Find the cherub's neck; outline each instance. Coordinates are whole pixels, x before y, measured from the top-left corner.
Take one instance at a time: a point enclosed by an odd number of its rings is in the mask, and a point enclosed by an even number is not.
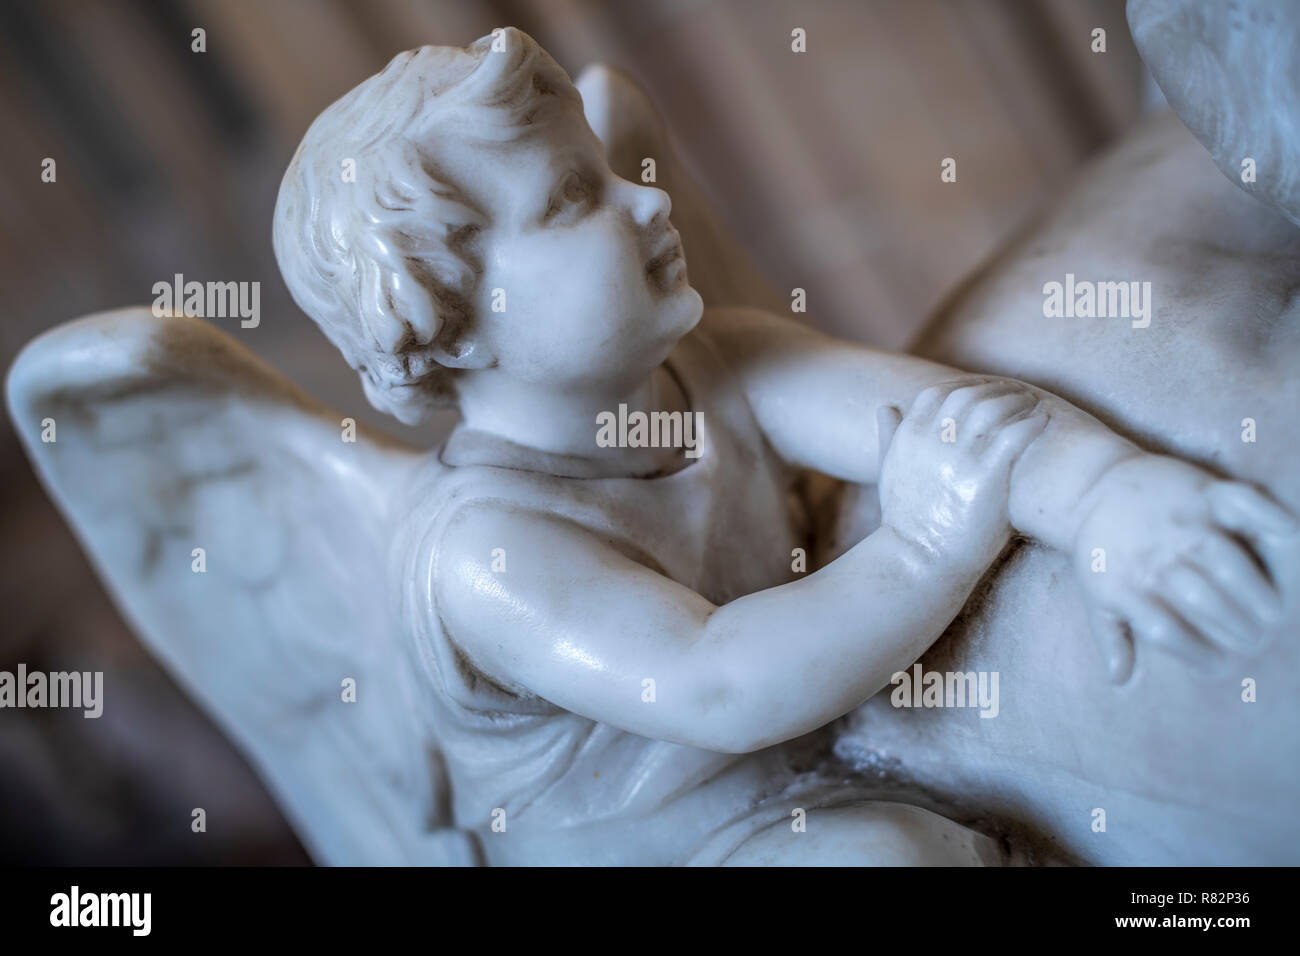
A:
[[[682,464],[681,449],[604,447],[597,443],[598,414],[617,411],[622,404],[630,410],[680,412],[690,411],[687,399],[666,366],[661,365],[634,386],[567,392],[510,379],[476,373],[471,381],[462,381],[459,395],[462,420],[453,439],[468,447],[468,435],[474,436],[473,444],[481,448],[493,441],[535,453],[540,470],[547,470],[546,461],[565,459],[580,471],[607,474],[645,475],[674,470]]]

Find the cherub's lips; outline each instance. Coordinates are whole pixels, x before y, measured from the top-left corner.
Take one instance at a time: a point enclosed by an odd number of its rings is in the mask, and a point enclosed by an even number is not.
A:
[[[646,273],[652,273],[681,258],[683,254],[679,233],[671,227],[657,245],[646,266]]]

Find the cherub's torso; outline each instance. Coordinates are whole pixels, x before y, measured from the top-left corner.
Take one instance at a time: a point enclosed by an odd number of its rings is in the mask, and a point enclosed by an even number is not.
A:
[[[723,823],[748,814],[761,797],[780,791],[793,777],[786,755],[776,749],[747,757],[717,754],[641,737],[574,715],[509,684],[509,675],[486,676],[470,661],[430,608],[429,592],[442,530],[460,505],[485,498],[547,511],[568,518],[637,560],[719,604],[793,579],[794,549],[808,547],[808,524],[790,472],[766,445],[746,401],[705,332],[695,332],[680,343],[666,364],[703,420],[702,455],[684,468],[661,477],[576,479],[488,465],[435,466],[417,491],[421,501],[408,527],[420,530],[405,543],[407,592],[404,619],[417,629],[417,647],[438,695],[431,702],[433,731],[445,750],[458,825],[482,831],[485,851],[495,860],[521,862],[555,852],[549,841],[587,859],[617,862],[605,855],[616,848],[621,858],[675,862]],[[663,825],[640,829],[651,842],[645,846],[629,840],[584,842],[572,829],[558,835],[555,830],[652,813]],[[491,832],[494,811],[504,811],[505,835]],[[655,685],[643,686],[645,706],[655,706]]]

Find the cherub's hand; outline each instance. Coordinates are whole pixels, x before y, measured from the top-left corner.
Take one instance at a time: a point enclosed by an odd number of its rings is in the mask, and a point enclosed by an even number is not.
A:
[[[1101,646],[1112,681],[1123,684],[1133,671],[1134,640],[1159,645],[1201,666],[1215,666],[1228,652],[1253,653],[1262,649],[1281,616],[1282,604],[1264,562],[1260,546],[1264,536],[1294,533],[1297,523],[1291,513],[1251,485],[1218,480],[1199,468],[1173,458],[1142,453],[1115,466],[1101,480],[1096,503],[1081,524],[1074,545],[1074,564],[1090,603],[1093,630]]]
[[[987,565],[1005,545],[1011,533],[1008,512],[1010,473],[1015,461],[1046,425],[1049,416],[1036,410],[1037,399],[1026,387],[1003,381],[974,383],[956,381],[923,390],[901,423],[894,408],[881,409],[878,419],[882,463],[879,483],[883,526],[934,553],[968,560],[975,565]]]

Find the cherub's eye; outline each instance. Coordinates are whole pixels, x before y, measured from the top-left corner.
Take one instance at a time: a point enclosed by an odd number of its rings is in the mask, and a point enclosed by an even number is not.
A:
[[[575,170],[567,174],[554,194],[546,213],[546,220],[562,219],[577,216],[592,200],[592,190],[587,180]]]
[[[575,203],[580,202],[586,198],[588,191],[585,183],[577,173],[572,173],[566,177],[562,190],[562,198],[566,201]]]

